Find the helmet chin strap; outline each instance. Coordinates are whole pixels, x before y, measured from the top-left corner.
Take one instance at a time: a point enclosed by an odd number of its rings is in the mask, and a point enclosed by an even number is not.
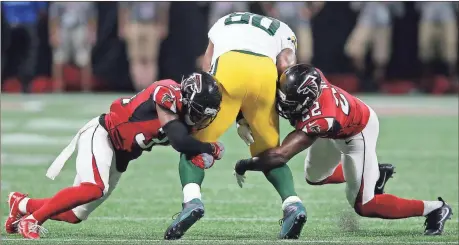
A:
[[[185,122],[188,126],[194,126],[195,124],[191,119],[189,115],[190,114],[187,114],[184,116]]]

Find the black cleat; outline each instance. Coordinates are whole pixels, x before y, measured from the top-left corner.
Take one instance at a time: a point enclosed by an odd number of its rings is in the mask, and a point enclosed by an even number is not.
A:
[[[197,198],[183,204],[183,209],[178,216],[168,228],[165,233],[164,239],[169,240],[175,240],[180,239],[189,228],[200,219],[204,216],[204,208],[203,203]]]
[[[440,197],[437,199],[442,202],[444,202],[443,203],[442,207],[435,210],[430,213],[426,216],[425,226],[425,230],[424,235],[428,235],[430,236],[437,235],[441,235],[444,229],[444,226],[447,220],[451,219],[452,214],[452,208]]]
[[[384,189],[386,184],[389,179],[393,177],[393,175],[395,172],[395,166],[391,165],[393,164],[384,163],[380,163],[379,166],[380,177],[379,178],[377,182],[376,181],[375,192],[374,190],[375,195],[382,194],[384,194]]]

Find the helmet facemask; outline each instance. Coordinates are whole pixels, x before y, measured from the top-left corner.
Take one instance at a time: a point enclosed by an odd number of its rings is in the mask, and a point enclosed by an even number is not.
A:
[[[322,90],[319,83],[315,82],[318,77],[306,74],[303,79],[299,80],[294,78],[288,78],[284,72],[278,82],[276,109],[279,115],[284,118],[290,120],[297,120],[302,118],[304,114],[308,112],[315,101],[320,97]]]
[[[279,115],[284,118],[289,120],[294,119],[298,119],[300,118],[307,112],[314,101],[311,101],[309,97],[307,97],[305,101],[301,104],[297,101],[292,100],[288,100],[287,96],[279,89],[277,93],[277,102],[276,109]]]

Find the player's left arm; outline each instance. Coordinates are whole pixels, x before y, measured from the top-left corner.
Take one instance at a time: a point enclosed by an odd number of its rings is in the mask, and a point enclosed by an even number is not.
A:
[[[202,57],[202,62],[201,67],[203,71],[211,71],[211,64],[212,58],[214,51],[214,45],[210,39],[209,38],[209,43],[207,47],[206,51],[203,58]]]
[[[281,52],[277,55],[276,60],[276,64],[278,71],[278,76],[280,76],[285,70],[291,66],[295,65],[297,62],[296,52],[297,48],[297,40],[296,36],[292,30],[286,24],[282,23],[279,30],[279,34],[281,38]]]
[[[202,153],[206,153],[215,156],[220,147],[217,143],[205,143],[195,139],[190,135],[187,126],[180,119],[177,113],[176,100],[173,92],[168,88],[163,86],[159,86],[154,90],[153,99],[160,124],[168,138],[171,145],[176,151],[191,156],[195,156]]]
[[[297,60],[295,52],[291,49],[289,48],[285,48],[278,54],[277,58],[276,67],[277,65],[278,75],[279,77],[285,70],[292,66],[296,64]]]
[[[317,137],[315,136],[311,136],[300,130],[295,130],[290,133],[283,141],[281,145],[278,147],[267,150],[259,154],[258,156],[248,159],[239,160],[236,164],[235,168],[235,172],[240,175],[244,175],[246,171],[261,171],[266,172],[270,170],[284,165],[293,157],[304,150],[308,148],[313,144]]]

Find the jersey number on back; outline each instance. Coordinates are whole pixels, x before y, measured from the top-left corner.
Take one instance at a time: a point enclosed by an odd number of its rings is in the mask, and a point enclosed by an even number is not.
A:
[[[335,104],[337,107],[340,106],[342,110],[342,111],[346,116],[349,115],[349,103],[343,94],[339,93],[338,92],[335,88],[331,88],[333,96],[335,100]],[[337,96],[338,94],[339,98]]]
[[[344,95],[338,92],[334,87],[331,88],[335,103],[336,106],[341,108],[342,112],[347,116],[349,115],[349,103]],[[309,113],[305,116],[303,117],[303,121],[306,121],[312,117],[318,116],[322,114],[320,110],[320,105],[318,101],[315,101],[311,108]]]
[[[233,13],[228,16],[225,20],[224,24],[226,25],[237,24],[249,24],[249,23],[253,26],[262,30],[269,34],[270,36],[274,36],[277,30],[279,29],[280,25],[280,21],[276,20],[276,19],[264,16],[245,12],[247,13]]]
[[[142,90],[130,98],[124,98],[121,100],[121,104],[124,106],[126,105],[132,100],[139,94],[143,92],[145,89]]]
[[[162,129],[160,129],[160,133],[164,134],[164,138],[163,136],[161,139],[157,138],[153,138],[149,141],[147,141],[145,135],[142,133],[138,133],[135,137],[135,139],[138,145],[144,150],[151,148],[153,145],[158,144],[162,144],[167,142],[168,140],[167,136],[162,132]]]

